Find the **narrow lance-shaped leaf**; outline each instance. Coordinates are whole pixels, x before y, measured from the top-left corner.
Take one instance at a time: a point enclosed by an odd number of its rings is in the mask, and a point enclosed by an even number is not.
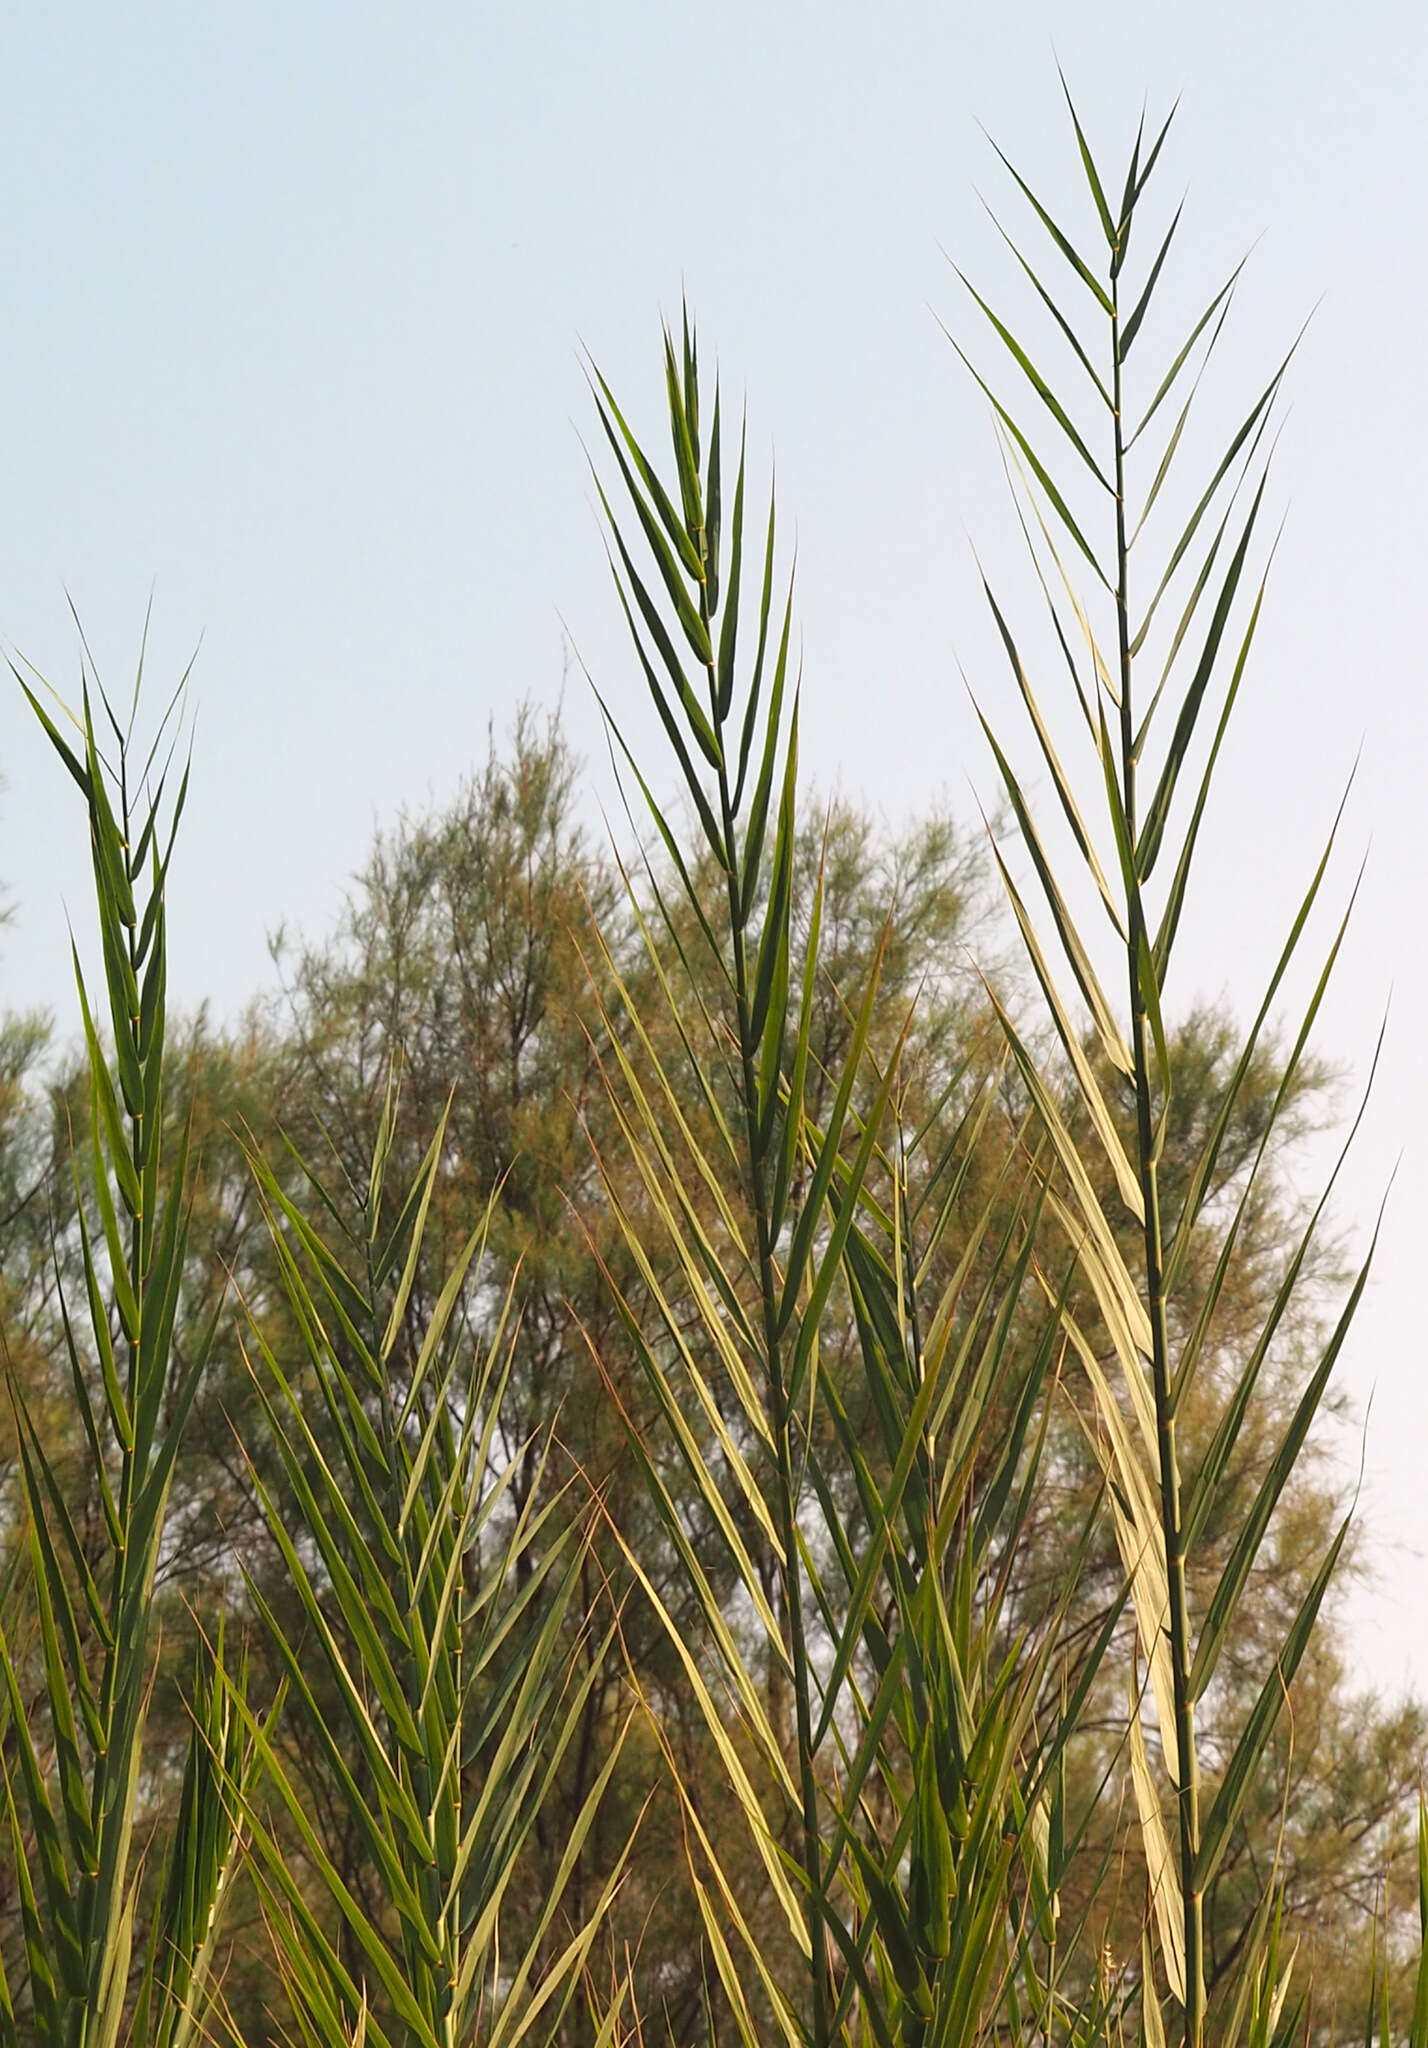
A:
[[[683,507],[685,529],[694,545],[701,581],[705,575],[704,558],[699,551],[704,527],[698,456],[694,438],[697,434],[697,389],[692,364],[686,354],[686,376],[682,390],[672,339],[666,330],[665,339],[666,379],[672,438]],[[686,407],[686,392],[689,401],[696,409],[691,432],[691,420]]]
[[[1124,450],[1128,453],[1145,429],[1174,385],[1205,328],[1232,292],[1247,259],[1242,258],[1200,316],[1165,374],[1149,407],[1133,431],[1127,437]]]
[[[630,430],[604,378],[592,361],[588,368],[598,388],[597,408],[602,425],[624,473],[631,496],[637,507],[643,502],[625,461],[625,450],[657,512],[669,541],[678,552],[682,563],[689,575],[697,580],[702,577],[702,569],[696,549],[662,485]]]
[[[1132,642],[1133,650],[1143,645],[1162,598],[1192,542],[1206,511],[1245,444],[1267,418],[1293,353],[1291,349],[1239,428],[1179,536]]]
[[[659,610],[635,567],[598,478],[596,488],[624,570],[624,574],[646,628],[660,656],[699,747],[712,767],[719,768],[722,755],[718,737],[698,702]],[[702,647],[695,647],[696,657],[707,663],[710,658],[706,633]],[[632,632],[636,632],[633,617],[626,609]],[[647,680],[652,680],[653,672],[646,663]],[[669,571],[682,591],[676,571]],[[657,707],[664,697],[661,689],[656,698]],[[636,633],[636,645],[641,645]]]
[[[1190,1680],[1192,1697],[1199,1698],[1211,1680],[1231,1628],[1243,1589],[1268,1527],[1269,1520],[1300,1453],[1366,1285],[1373,1254],[1372,1244],[1323,1354],[1307,1384],[1261,1482],[1217,1584],[1203,1625]]]
[[[982,201],[989,217],[1060,330],[1108,411],[1114,411],[1112,399],[1073,325],[991,208]]]
[[[1113,489],[1068,413],[1014,335],[976,290],[956,264],[952,267],[966,289],[1004,344],[1042,402],[1101,487],[1109,493]]]
[[[772,597],[775,541],[775,501],[771,490],[765,542],[764,568],[759,608],[759,631],[753,672],[748,691],[741,730],[737,773],[730,802],[733,815],[739,814],[761,704],[763,675]],[[790,586],[790,609],[787,623],[791,622],[791,590]]]
[[[994,142],[992,147],[1017,184],[1060,251],[1108,317],[1112,311],[1110,298],[1091,270],[1024,180]]]
[[[716,715],[720,721],[727,719],[733,703],[743,550],[743,520],[746,458],[746,426],[741,426],[739,462],[735,485],[727,583],[718,645]],[[718,417],[716,405],[716,430]]]
[[[720,572],[720,551],[722,531],[722,470],[720,389],[716,378],[714,406],[710,437],[707,480],[705,492],[706,546],[706,602],[711,619],[718,615],[721,595]],[[727,715],[727,706],[719,714],[721,719]]]
[[[1205,1888],[1213,1881],[1229,1842],[1230,1833],[1251,1790],[1258,1765],[1304,1653],[1348,1531],[1349,1521],[1345,1518],[1302,1603],[1272,1671],[1264,1685],[1232,1755],[1203,1828],[1195,1869],[1196,1881]]]
[[[984,575],[981,582],[995,621],[1065,817],[1081,857],[1085,862],[1113,923],[1119,928],[1123,919],[1121,909],[1112,896],[1098,856],[1086,826],[1069,779],[1059,759],[1043,715],[1024,668],[1017,647],[990,585]],[[1129,1054],[1119,1046],[1120,1059],[1128,1063]]]
[[[959,357],[992,406],[1001,423],[1017,445],[1058,517],[1103,587],[1109,589],[1110,585],[1098,558],[1050,471],[1011,413],[1004,407],[950,332],[948,338]]]
[[[1208,684],[1213,673],[1266,487],[1262,478],[1219,593],[1200,659],[1184,696],[1166,759],[1135,850],[1141,881],[1148,879],[1156,862],[1179,775],[1190,745]]]
[[[1183,203],[1177,208],[1152,266],[1148,279],[1136,304],[1123,324],[1120,342],[1122,361],[1128,356],[1152,299],[1164,263],[1183,212]]]
[[[1016,818],[1064,952],[1082,998],[1095,1025],[1100,1043],[1111,1065],[1124,1074],[1131,1070],[1131,1057],[1119,1025],[1099,982],[1088,950],[1071,915],[1016,776],[980,709],[977,716],[988,738]]]

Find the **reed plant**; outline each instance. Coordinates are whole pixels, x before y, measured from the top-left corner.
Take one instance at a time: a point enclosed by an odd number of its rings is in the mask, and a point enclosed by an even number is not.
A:
[[[261,1708],[247,1699],[245,1653],[226,1653],[224,1625],[201,1649],[188,1705],[193,1733],[158,1863],[147,1849],[157,1816],[139,1805],[155,1774],[143,1739],[158,1650],[155,1589],[180,1442],[227,1303],[222,1294],[180,1328],[192,1186],[187,1133],[166,1128],[163,1068],[167,1022],[165,884],[188,781],[186,762],[166,812],[176,699],[136,769],[132,717],[123,725],[97,690],[115,753],[105,762],[87,687],[75,744],[29,684],[22,686],[87,805],[107,997],[107,1045],[75,957],[88,1063],[90,1131],[73,1155],[86,1319],[67,1300],[57,1251],[55,1268],[72,1396],[83,1424],[80,1488],[103,1510],[99,1545],[34,1423],[24,1385],[12,1374],[27,1545],[16,1555],[0,1661],[6,1698],[4,1793],[23,1938],[24,1982],[13,1993],[0,1960],[0,2038],[86,2048],[184,2048],[227,2024],[220,1977],[221,1915],[241,1864],[259,1897],[279,1985],[302,2040],[431,2047],[559,2039],[573,2000],[590,2009],[589,1957],[625,1860],[618,1855],[598,1894],[572,1915],[567,1886],[621,1750],[612,1744],[564,1841],[557,1876],[519,1946],[502,1945],[502,1907],[608,1648],[566,1620],[589,1549],[589,1515],[529,1483],[528,1450],[542,1470],[550,1440],[505,1453],[498,1432],[519,1310],[508,1292],[484,1332],[469,1325],[470,1296],[492,1212],[489,1202],[419,1327],[411,1300],[443,1144],[439,1127],[414,1184],[393,1202],[385,1185],[397,1114],[394,1074],[366,1184],[348,1189],[358,1231],[295,1153],[287,1160],[329,1224],[324,1237],[281,1174],[254,1148],[250,1165],[304,1357],[284,1364],[251,1314],[245,1356],[285,1492],[276,1499],[250,1457],[251,1491],[288,1570],[293,1602],[281,1612],[249,1576],[247,1605],[284,1677],[277,1699]],[[335,1771],[383,1906],[358,1903],[323,1848],[282,1733],[298,1715]],[[622,2014],[618,1976],[587,2037],[610,2040]]]
[[[330,1225],[324,1237],[260,1153],[251,1156],[285,1289],[332,1445],[325,1444],[296,1381],[252,1317],[247,1340],[260,1404],[287,1486],[277,1499],[254,1472],[253,1485],[297,1598],[297,1631],[250,1581],[250,1595],[282,1664],[290,1713],[300,1713],[342,1789],[345,1811],[371,1865],[380,1909],[355,1896],[327,1854],[306,1809],[301,1780],[267,1723],[242,1710],[262,1775],[243,1803],[256,1880],[290,2001],[307,2041],[431,2048],[557,2040],[619,1876],[622,1858],[573,1925],[564,1915],[569,1880],[621,1751],[613,1743],[566,1837],[555,1878],[522,1945],[501,1948],[502,1909],[545,1798],[577,1730],[615,1624],[611,1613],[604,1645],[564,1627],[588,1551],[588,1519],[563,1513],[562,1489],[540,1486],[549,1443],[503,1450],[497,1435],[519,1311],[509,1288],[483,1331],[462,1312],[500,1188],[474,1224],[425,1322],[413,1329],[409,1312],[429,1206],[443,1159],[440,1126],[413,1185],[392,1202],[385,1184],[397,1110],[394,1074],[366,1186],[349,1189],[361,1225],[354,1234],[306,1167]],[[537,1483],[514,1489],[528,1449],[537,1451]],[[601,2015],[604,2036],[618,2023],[618,2000]],[[278,1818],[302,1852],[301,1875]],[[313,1657],[329,1681],[319,1699]]]
[[[1051,626],[1050,642],[1081,731],[1085,774],[1068,771],[1052,739],[1056,721],[990,582],[985,596],[1072,854],[1060,864],[1007,749],[983,720],[1040,904],[1034,917],[1005,861],[1006,890],[1056,1042],[1052,1065],[1002,1009],[1008,1043],[1057,1165],[1046,1205],[1095,1296],[1094,1325],[1062,1308],[1062,1327],[1093,1392],[1111,1513],[1133,1601],[1145,1684],[1133,1677],[1128,1749],[1152,1905],[1141,1986],[1147,2039],[1160,2038],[1167,1993],[1188,2047],[1241,2033],[1247,2010],[1274,2013],[1270,2034],[1292,2029],[1303,2004],[1284,2005],[1273,1881],[1221,2011],[1207,2007],[1204,1904],[1286,1700],[1348,1532],[1345,1519],[1318,1564],[1248,1715],[1212,1764],[1202,1753],[1196,1719],[1235,1631],[1244,1591],[1321,1401],[1368,1277],[1371,1245],[1262,1475],[1225,1563],[1202,1600],[1193,1596],[1198,1550],[1218,1505],[1259,1377],[1296,1298],[1329,1188],[1287,1254],[1269,1312],[1223,1389],[1206,1384],[1219,1303],[1263,1164],[1275,1143],[1344,936],[1345,911],[1311,975],[1252,1167],[1225,1212],[1216,1170],[1225,1133],[1326,879],[1334,829],[1313,870],[1179,1204],[1164,1204],[1159,1170],[1177,1095],[1173,1043],[1164,1004],[1218,762],[1261,623],[1269,547],[1263,531],[1271,425],[1289,357],[1280,362],[1223,447],[1186,483],[1191,413],[1233,300],[1239,265],[1150,370],[1142,362],[1183,211],[1147,218],[1170,118],[1152,135],[1141,122],[1122,181],[1103,179],[1068,94],[1067,105],[1100,246],[1090,259],[1011,164],[1005,165],[1054,265],[1059,287],[1002,231],[1052,327],[1065,369],[1053,378],[974,286],[967,287],[1016,386],[1015,397],[971,370],[994,409]],[[1186,1284],[1191,1247],[1214,1244],[1213,1274],[1203,1291]],[[1136,1235],[1128,1258],[1119,1225],[1128,1216]]]
[[[1046,1184],[1034,1119],[1013,1133],[992,1197],[967,1226],[959,1197],[998,1094],[995,1073],[974,1086],[938,1159],[900,1116],[901,1030],[881,1060],[869,1051],[879,978],[861,992],[838,1070],[817,1076],[826,1112],[811,1114],[810,1023],[821,976],[818,885],[803,932],[793,926],[799,692],[790,674],[792,590],[775,602],[776,525],[772,502],[758,526],[753,578],[744,582],[746,468],[742,434],[728,523],[719,391],[702,444],[698,348],[687,322],[664,346],[673,479],[667,487],[597,371],[597,411],[631,515],[628,539],[602,486],[616,585],[700,842],[690,853],[611,718],[612,732],[644,796],[663,858],[632,893],[651,969],[639,996],[607,955],[600,978],[618,994],[603,1018],[602,1055],[641,1205],[605,1174],[639,1287],[618,1289],[626,1327],[679,1465],[678,1488],[637,1431],[631,1443],[697,1598],[706,1640],[669,1633],[725,1769],[785,1937],[772,1946],[762,1906],[740,1894],[671,1752],[712,1983],[706,2009],[741,2040],[958,2042],[976,2037],[1017,1978],[1047,2028],[1058,2010],[1054,1903],[1066,1849],[1059,1766],[1117,1617],[1113,1609],[1071,1692],[1052,1682],[1059,1615],[1009,1641],[1001,1605],[1031,1491],[1061,1325],[1033,1277]],[[863,1440],[822,1357],[830,1330],[851,1314],[872,1436]],[[717,1540],[747,1626],[737,1627],[686,1533],[689,1498]],[[954,1217],[965,1230],[947,1280],[929,1285]],[[657,1613],[666,1611],[649,1573],[631,1552],[629,1568]],[[990,1420],[1011,1414],[1005,1441],[989,1444]],[[1037,1927],[1050,1959],[1041,1971],[1030,1960]]]
[[[1188,2048],[1214,2036],[1286,2038],[1307,2018],[1304,1992],[1291,1999],[1274,1877],[1215,2010],[1207,2003],[1204,1904],[1282,1711],[1348,1532],[1338,1526],[1224,1756],[1202,1757],[1196,1722],[1368,1278],[1370,1246],[1212,1584],[1195,1596],[1200,1541],[1216,1515],[1264,1365],[1297,1300],[1334,1177],[1292,1246],[1262,1324],[1222,1387],[1205,1370],[1241,1232],[1289,1107],[1345,929],[1338,919],[1292,1030],[1254,1159],[1224,1209],[1220,1153],[1329,869],[1330,831],[1175,1209],[1164,1206],[1159,1169],[1176,1104],[1173,1041],[1163,1003],[1216,768],[1261,619],[1268,433],[1287,357],[1186,493],[1190,413],[1233,298],[1238,266],[1150,373],[1130,357],[1152,314],[1182,214],[1145,222],[1169,123],[1138,136],[1119,185],[1104,181],[1067,94],[1084,184],[1104,247],[1094,265],[1007,159],[1002,160],[1067,282],[1060,288],[1002,231],[1070,366],[1053,382],[989,300],[967,285],[1039,425],[953,345],[991,403],[1089,767],[1079,780],[1062,765],[1047,704],[990,582],[990,611],[1071,851],[1065,873],[997,729],[982,719],[1041,910],[1034,916],[1008,857],[996,853],[1051,1043],[992,992],[1026,1113],[1008,1148],[1028,1184],[980,1296],[964,1292],[983,1217],[948,1293],[920,1298],[928,1261],[904,1177],[919,1143],[896,1119],[898,1056],[869,1068],[870,984],[821,1125],[805,1112],[807,1014],[819,976],[817,899],[798,959],[788,913],[799,709],[787,711],[790,602],[773,611],[774,519],[768,511],[758,603],[743,601],[743,440],[727,537],[717,390],[703,464],[697,352],[688,328],[664,341],[672,469],[664,482],[597,372],[596,407],[630,513],[626,530],[601,487],[620,599],[677,772],[700,863],[613,724],[669,864],[646,925],[657,982],[674,1017],[688,1073],[644,1083],[619,1052],[630,1151],[677,1260],[677,1292],[641,1262],[660,1341],[628,1324],[710,1516],[724,1528],[740,1596],[762,1627],[756,1655],[786,1675],[796,1712],[785,1733],[763,1711],[752,1650],[702,1586],[712,1670],[704,1707],[803,1967],[777,1979],[694,1820],[706,1935],[739,2037],[759,2035],[744,1960],[787,2039],[962,2042],[1020,2020],[1085,2039],[1125,2022],[1109,1988],[1059,2009],[1054,1911],[1065,1815],[1043,1805],[1086,1692],[1056,1711],[1036,1644],[993,1660],[1001,1579],[987,1571],[987,1524],[1035,1474],[1034,1417],[1053,1352],[1083,1379],[1134,1621],[1125,1742],[1149,1891],[1143,1953],[1121,1979],[1139,1995],[1144,2038],[1165,2039],[1168,2001]],[[823,1322],[846,1289],[886,1463],[841,1426],[837,1384],[818,1372]],[[978,1466],[1004,1401],[1005,1335],[1021,1314],[1027,1274],[1047,1325],[1004,1465]],[[774,1563],[774,1602],[730,1515],[744,1502]],[[719,1453],[694,1455],[682,1400],[709,1420]],[[832,1466],[853,1472],[862,1523],[854,1541]],[[689,946],[716,963],[713,1000],[696,992]],[[1214,1244],[1209,1286],[1187,1284],[1190,1251]],[[650,1480],[678,1543],[679,1509],[651,1462]],[[677,1111],[690,1083],[708,1118],[697,1134]],[[1113,1640],[1110,1624],[1080,1674],[1090,1688]],[[717,1923],[716,1897],[743,1937],[738,1962]],[[624,1021],[648,1052],[653,1038],[627,995]],[[737,655],[753,639],[755,653],[740,710]]]
[[[69,1301],[55,1261],[68,1381],[84,1434],[86,1481],[98,1523],[76,1526],[71,1491],[36,1428],[24,1388],[12,1374],[25,1540],[13,1553],[27,1599],[0,1635],[5,1706],[3,1795],[19,1903],[26,1981],[18,2000],[0,1967],[0,2038],[74,2048],[108,2048],[126,2037],[181,2048],[202,2028],[221,1913],[239,1849],[231,1791],[246,1785],[251,1757],[241,1729],[242,1668],[225,1670],[220,1646],[200,1657],[190,1704],[192,1728],[175,1821],[160,1870],[152,1871],[135,1839],[145,1787],[145,1719],[153,1681],[155,1580],[164,1547],[166,1509],[184,1428],[211,1350],[221,1304],[203,1305],[180,1350],[174,1328],[185,1284],[189,1207],[187,1134],[165,1126],[166,880],[188,784],[187,762],[175,764],[175,697],[147,753],[136,753],[138,687],[123,719],[95,681],[70,732],[23,677],[20,684],[86,805],[103,968],[103,1006],[94,1003],[76,951],[75,972],[88,1066],[89,1134],[73,1156],[85,1299]]]

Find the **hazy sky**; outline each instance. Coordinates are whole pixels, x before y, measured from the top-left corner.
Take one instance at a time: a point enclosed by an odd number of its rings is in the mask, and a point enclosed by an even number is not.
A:
[[[0,261],[7,290],[0,359],[6,486],[0,505],[0,634],[66,691],[79,674],[70,592],[106,678],[128,675],[152,585],[154,683],[177,675],[200,638],[196,783],[174,888],[173,985],[227,1015],[271,981],[265,936],[282,921],[321,934],[378,821],[443,798],[524,696],[557,700],[568,628],[601,686],[648,733],[599,543],[579,436],[593,424],[577,350],[582,340],[646,423],[659,409],[659,319],[686,289],[730,390],[749,393],[751,447],[776,450],[781,508],[798,532],[806,758],[813,777],[864,795],[892,816],[993,788],[957,664],[1005,719],[1011,709],[975,590],[968,536],[1000,572],[1017,539],[989,425],[933,314],[971,331],[944,250],[1014,303],[1008,266],[975,196],[1007,191],[980,122],[1048,193],[1085,218],[1054,61],[1059,55],[1098,149],[1119,165],[1146,93],[1155,112],[1183,93],[1162,192],[1190,191],[1168,302],[1187,314],[1257,237],[1207,418],[1261,381],[1323,295],[1295,366],[1271,501],[1289,518],[1202,876],[1181,1004],[1196,994],[1254,1000],[1360,743],[1335,902],[1369,849],[1368,873],[1321,1048],[1361,1080],[1392,987],[1388,1049],[1338,1215],[1360,1242],[1401,1151],[1374,1281],[1341,1380],[1361,1414],[1372,1392],[1364,1514],[1385,1563],[1382,1590],[1353,1604],[1365,1667],[1428,1687],[1428,1354],[1415,1308],[1428,1232],[1424,777],[1428,764],[1428,413],[1423,384],[1428,16],[1408,3],[950,7],[555,5],[14,8],[0,36]],[[20,915],[3,940],[1,1000],[71,1014],[64,904],[85,924],[83,821],[14,690],[0,694],[0,876]],[[567,719],[600,798],[612,794],[589,690],[577,669],[565,681]]]

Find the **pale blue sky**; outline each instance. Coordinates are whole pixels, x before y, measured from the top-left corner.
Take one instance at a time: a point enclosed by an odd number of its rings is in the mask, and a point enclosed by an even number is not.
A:
[[[13,11],[0,35],[0,270],[7,286],[0,377],[7,488],[0,503],[0,633],[65,689],[78,673],[68,589],[107,675],[127,673],[152,583],[154,678],[175,675],[199,638],[197,780],[175,887],[174,986],[227,1014],[270,979],[264,936],[283,919],[320,933],[379,820],[445,794],[522,695],[556,698],[566,622],[604,689],[647,731],[608,584],[577,435],[592,423],[576,347],[582,338],[646,421],[658,405],[658,319],[687,283],[706,345],[749,398],[753,446],[777,451],[781,506],[798,531],[808,766],[895,813],[990,780],[956,669],[959,656],[989,704],[1010,710],[974,590],[966,536],[999,568],[1014,561],[1014,528],[986,418],[932,317],[962,318],[940,245],[1004,293],[1010,280],[973,188],[1002,191],[980,120],[1049,192],[1070,195],[1077,175],[1055,73],[1058,53],[1098,147],[1119,160],[1142,102],[1184,96],[1164,189],[1191,188],[1172,299],[1184,311],[1263,230],[1225,351],[1221,391],[1246,394],[1324,293],[1296,367],[1273,497],[1291,514],[1202,882],[1189,982],[1250,1001],[1360,740],[1364,755],[1346,826],[1342,887],[1371,841],[1363,903],[1322,1044],[1361,1073],[1391,984],[1395,1006],[1380,1087],[1340,1212],[1367,1225],[1395,1156],[1404,1149],[1374,1285],[1344,1375],[1358,1403],[1374,1391],[1366,1516],[1402,1549],[1382,1595],[1355,1608],[1373,1671],[1428,1682],[1427,1360],[1415,1304],[1428,1225],[1428,1076],[1413,1018],[1428,1015],[1422,932],[1428,891],[1428,581],[1425,558],[1425,13],[1411,4],[1011,5],[996,9],[786,4],[693,9],[610,0],[602,7],[55,6]],[[70,1009],[63,903],[84,904],[82,825],[15,693],[0,693],[0,874],[21,915],[4,939],[2,999]],[[565,688],[570,727],[609,796],[593,706],[577,673]],[[1251,904],[1248,861],[1263,862],[1268,904]]]

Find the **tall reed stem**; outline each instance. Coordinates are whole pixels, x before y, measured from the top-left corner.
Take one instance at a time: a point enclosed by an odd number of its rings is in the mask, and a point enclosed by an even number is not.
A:
[[[1187,1600],[1186,1561],[1165,1295],[1165,1252],[1161,1222],[1159,1168],[1162,1142],[1151,1085],[1151,1048],[1143,971],[1151,949],[1140,891],[1128,890],[1127,951],[1136,1109],[1137,1170],[1144,1207],[1144,1252],[1146,1295],[1152,1342],[1152,1373],[1159,1459],[1161,1532],[1167,1573],[1176,1742],[1179,1765],[1177,1797],[1180,1878],[1183,1898],[1186,1984],[1185,2039],[1188,2048],[1201,2048],[1204,2023],[1203,1902],[1196,1875],[1200,1836],[1198,1770],[1190,1673],[1192,1646]],[[1116,541],[1115,545],[1121,795],[1128,845],[1135,847],[1137,830],[1135,733],[1129,601],[1129,555],[1125,511],[1125,455],[1122,392],[1123,351],[1117,267],[1113,264],[1110,286]]]

